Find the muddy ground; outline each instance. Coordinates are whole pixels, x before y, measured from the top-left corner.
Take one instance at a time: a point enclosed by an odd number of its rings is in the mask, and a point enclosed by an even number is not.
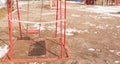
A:
[[[69,50],[71,58],[69,60],[53,61],[36,62],[24,63],[14,63],[17,64],[120,64],[120,17],[111,16],[105,15],[100,14],[102,13],[89,12],[82,10],[77,10],[79,9],[83,9],[88,7],[92,7],[94,6],[81,5],[78,3],[68,3],[67,6],[67,29],[73,30],[72,31],[71,35],[67,35],[67,46]],[[42,19],[39,18],[41,18],[39,13],[41,12],[40,6],[41,4],[36,2],[32,2],[30,6],[29,20],[35,22],[43,21],[44,22],[51,21],[55,20],[55,10],[49,8],[48,3],[44,3],[44,5]],[[31,38],[35,37],[47,37],[49,36],[54,37],[54,30],[54,24],[46,25],[44,25],[44,29],[41,31],[40,36],[36,35],[30,35],[25,33],[26,25],[27,24],[22,23],[23,34],[25,38],[26,36]],[[35,44],[28,41],[23,41],[20,41],[21,43],[16,44],[17,49],[13,49],[16,51],[12,54],[14,54],[16,59],[20,57],[25,58],[19,55],[22,55],[22,51],[18,51],[21,49],[22,50],[26,49],[27,50],[31,50],[23,47],[27,47],[28,46],[27,44],[32,47],[31,43],[32,44],[34,45]],[[8,41],[7,22],[7,17],[2,19],[0,24],[1,32],[1,36],[0,38],[3,39],[8,45]],[[21,20],[28,20],[27,17],[27,5],[25,4],[21,6]],[[14,34],[13,38],[14,38],[18,37],[19,33],[17,23],[14,23],[13,26],[13,34]],[[57,45],[51,45],[51,44],[44,43],[40,45],[45,45],[47,46],[49,50],[55,50],[56,47],[53,47]],[[47,50],[42,49],[44,50],[42,54],[44,55],[42,56],[43,58],[45,54],[49,54],[48,52],[44,52]],[[16,17],[16,11],[13,16],[15,19]],[[53,13],[49,15],[43,13]],[[50,26],[53,26],[53,27],[51,28],[47,28]],[[35,25],[33,25],[28,26],[31,27]],[[57,54],[59,53],[57,52],[53,52]],[[58,41],[54,40],[55,41],[54,43]],[[23,43],[23,42],[27,42],[28,43]],[[29,53],[28,51],[25,53]],[[50,56],[52,56],[51,54]],[[22,46],[23,45],[25,46]]]

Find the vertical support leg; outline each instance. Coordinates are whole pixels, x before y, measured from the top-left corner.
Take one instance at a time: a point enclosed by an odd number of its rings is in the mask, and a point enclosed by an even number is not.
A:
[[[115,5],[117,5],[116,0],[115,1]]]
[[[21,40],[22,38],[22,30],[20,20],[20,13],[18,4],[18,0],[16,0],[16,4],[18,16],[19,26],[20,38]]]
[[[64,46],[66,46],[66,0],[64,2]]]
[[[84,5],[86,5],[86,0],[84,0]]]
[[[115,0],[115,4],[118,5],[119,4],[119,0]]]
[[[56,0],[56,21],[58,21],[58,0]],[[58,27],[57,29],[58,25],[58,22],[56,22],[56,27],[55,34],[55,39],[57,36],[58,29],[57,31]]]
[[[12,35],[12,21],[11,23],[12,19],[12,0],[8,0],[7,2],[8,6],[8,26],[9,36],[10,48],[9,47],[10,51],[8,54],[10,57],[11,62],[12,60],[12,50],[13,46]]]
[[[62,35],[62,0],[60,0],[60,21],[61,19],[60,26],[60,38],[61,50],[61,58],[63,58],[63,42],[62,38],[63,40]]]

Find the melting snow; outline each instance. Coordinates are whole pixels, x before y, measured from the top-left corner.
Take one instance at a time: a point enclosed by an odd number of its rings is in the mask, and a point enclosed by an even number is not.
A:
[[[116,64],[120,63],[120,61],[115,61],[115,63],[118,63]]]
[[[66,35],[75,35],[72,33],[89,33],[89,31],[87,30],[83,30],[71,29],[66,29]],[[64,32],[64,31],[63,30],[63,32]]]
[[[116,12],[120,11],[120,6],[95,6],[91,8],[87,8],[87,10],[89,10],[99,13],[105,13],[112,12]]]
[[[77,9],[81,11],[82,10],[83,11],[94,12],[98,13],[102,13],[103,15],[114,16],[120,17],[120,14],[112,14],[110,13],[115,13],[120,12],[120,6],[96,6],[88,8]]]
[[[110,24],[102,25],[98,25],[97,27],[97,25],[90,22],[83,22],[85,23],[81,23],[87,26],[93,26],[97,28],[98,29],[107,29],[107,28],[111,29],[114,28],[109,25]],[[119,28],[120,26],[115,26]],[[93,32],[96,33],[98,32]]]
[[[111,52],[115,52],[115,50],[108,50]]]
[[[89,33],[89,31],[88,30],[84,30],[72,29],[68,28],[70,29],[66,29],[66,35],[71,36],[75,34],[73,33]],[[64,33],[64,30],[62,30],[63,32],[61,33]],[[60,32],[61,31],[57,32],[60,33]]]
[[[120,28],[120,26],[116,26],[116,28]]]
[[[97,26],[95,24],[88,22],[84,22],[86,23],[81,23],[88,26]]]
[[[100,25],[98,26],[96,26],[96,28],[100,29],[104,29],[106,28]]]
[[[71,1],[67,1],[67,3],[79,3],[81,2]]]
[[[117,55],[120,56],[120,52],[116,52]]]
[[[94,50],[96,49],[92,48],[87,49],[90,51],[96,51]]]
[[[54,26],[48,26],[47,29],[50,30],[55,30],[56,27]]]
[[[105,25],[101,26],[103,25],[96,26],[96,28],[101,29],[105,29],[109,28],[109,25],[107,24]]]
[[[74,14],[70,15],[73,17],[80,17],[80,15]]]
[[[66,35],[72,36],[73,35],[75,34],[73,33],[89,33],[89,31],[85,29],[85,30],[72,29],[70,28],[68,29],[66,29]],[[40,29],[43,30],[55,30],[55,26],[41,26]],[[34,27],[37,27],[35,28],[39,29],[39,25],[37,24],[35,24]],[[60,33],[60,28],[58,26],[58,33]],[[64,30],[62,30],[62,33],[64,33]]]
[[[51,12],[47,13],[43,13],[42,15],[52,15],[57,13],[55,12]]]
[[[94,32],[96,34],[99,32]]]
[[[1,46],[0,47],[0,58],[1,58],[6,54],[8,50],[8,46],[6,44]]]

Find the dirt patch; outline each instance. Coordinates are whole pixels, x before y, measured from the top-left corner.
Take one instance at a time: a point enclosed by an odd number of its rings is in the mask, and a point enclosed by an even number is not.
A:
[[[0,8],[0,19],[4,18],[5,17],[7,13],[7,9],[6,8],[2,8],[1,10]]]

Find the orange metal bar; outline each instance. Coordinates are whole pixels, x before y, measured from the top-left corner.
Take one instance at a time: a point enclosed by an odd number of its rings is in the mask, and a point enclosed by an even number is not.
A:
[[[35,62],[44,61],[57,60],[57,61],[60,60],[66,60],[70,58],[68,57],[66,58],[47,58],[35,59],[13,59],[13,61],[7,60],[4,62]]]
[[[10,52],[8,53],[10,57],[10,60],[12,60],[12,50],[13,46],[12,35],[12,21],[11,23],[12,17],[12,0],[7,0],[8,8],[8,26],[9,36],[10,48]]]
[[[66,0],[64,2],[64,46],[66,46]]]
[[[16,4],[18,17],[19,25],[20,37],[21,40],[22,38],[22,29],[20,21],[20,13],[18,4],[18,0],[16,0]]]
[[[58,20],[58,0],[56,2],[56,21]],[[58,29],[57,31],[58,27],[57,29],[58,25],[58,22],[56,22],[56,26],[55,35],[55,37],[56,39],[57,35]]]
[[[63,40],[62,33],[62,21],[60,23],[60,38],[61,50],[61,58],[63,58],[63,42],[62,38]],[[62,4],[62,0],[60,0],[60,20],[62,20]]]
[[[67,57],[70,58],[70,54],[67,47],[65,45],[64,48],[66,52]]]
[[[120,4],[120,0],[115,0],[115,4],[117,5]]]

